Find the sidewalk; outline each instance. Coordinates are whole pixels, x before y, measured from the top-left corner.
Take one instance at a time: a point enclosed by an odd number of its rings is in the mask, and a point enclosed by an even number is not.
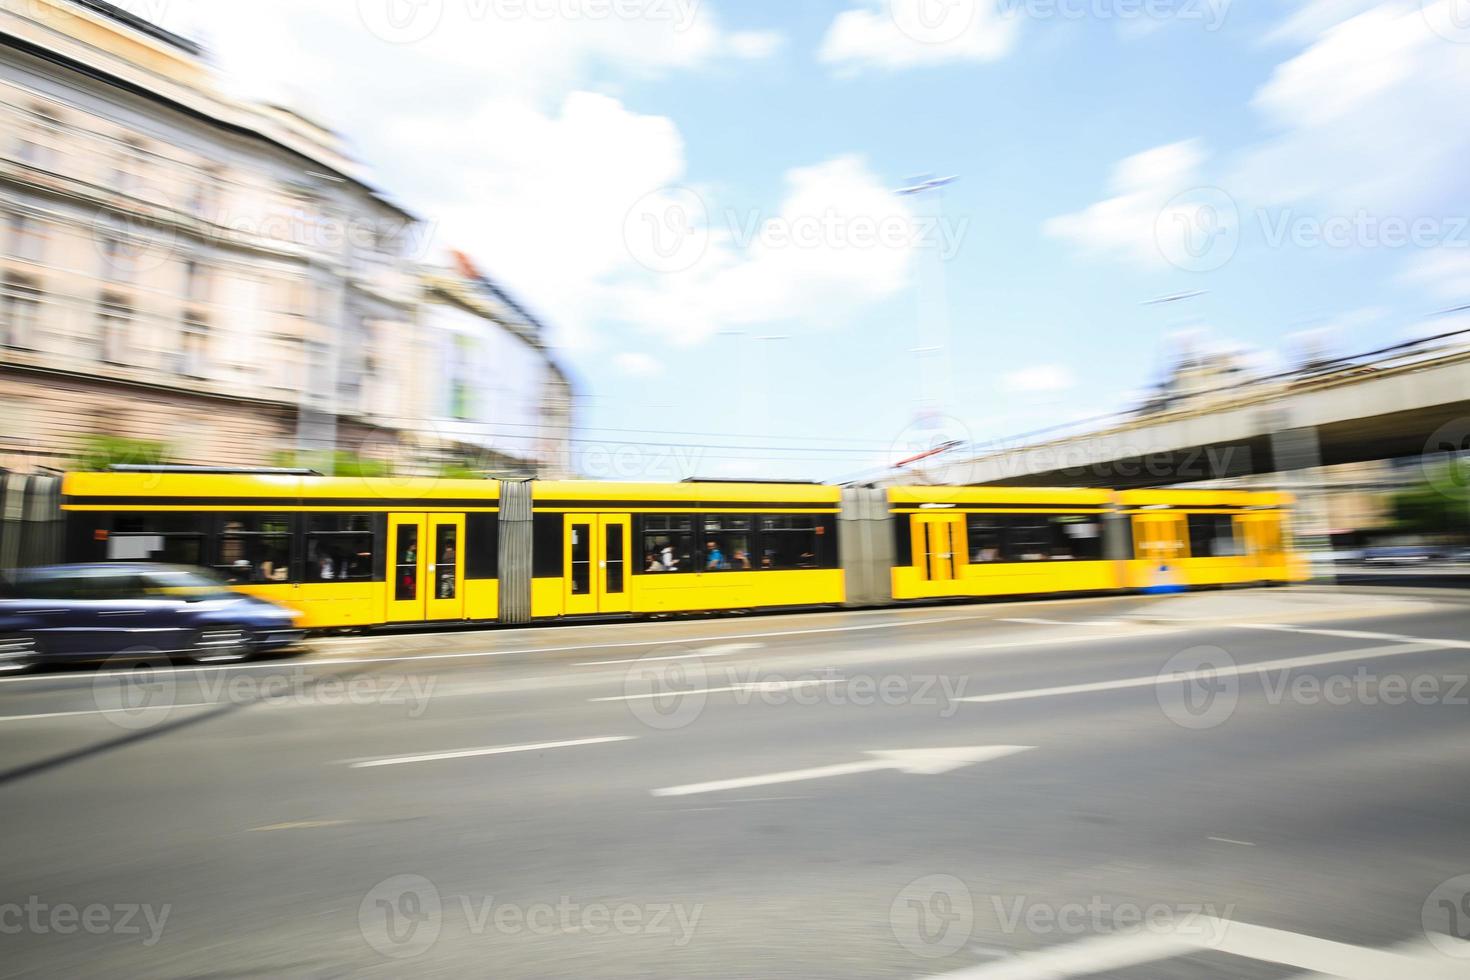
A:
[[[1223,623],[1262,623],[1339,621],[1420,614],[1443,610],[1443,606],[1432,601],[1402,597],[1338,593],[1327,589],[1298,587],[1194,593],[1158,597],[1148,605],[1122,617],[1134,622],[1168,625]]]

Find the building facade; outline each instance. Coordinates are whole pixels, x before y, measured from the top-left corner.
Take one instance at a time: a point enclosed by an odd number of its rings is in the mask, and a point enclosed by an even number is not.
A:
[[[286,108],[242,103],[222,93],[199,47],[98,0],[30,0],[0,7],[0,417],[0,468],[66,468],[100,436],[121,444],[163,444],[170,460],[208,465],[267,465],[291,455],[329,461],[340,454],[381,458],[400,466],[425,467],[455,453],[457,430],[444,431],[441,299],[457,277],[424,269],[423,224],[372,186],[331,130]],[[548,356],[538,328],[521,359],[488,363],[462,379],[481,437],[464,445],[480,447],[501,420],[495,413],[556,400],[547,393],[565,381]],[[520,338],[525,318],[490,307],[469,312],[483,338]],[[552,434],[517,460],[533,472],[554,471],[565,452]],[[545,429],[570,439],[570,406]],[[541,429],[542,418],[512,419]]]

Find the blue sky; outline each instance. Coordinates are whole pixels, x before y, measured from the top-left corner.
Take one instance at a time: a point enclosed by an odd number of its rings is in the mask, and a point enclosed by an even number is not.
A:
[[[1345,353],[1470,324],[1434,313],[1470,300],[1466,102],[1470,92],[1470,11],[1461,0],[746,0],[616,0],[604,0],[395,0],[237,5],[199,0],[173,11],[198,23],[238,86],[300,105],[343,130],[383,185],[433,221],[433,247],[464,247],[553,324],[561,355],[584,384],[584,466],[590,476],[669,480],[693,474],[836,478],[870,468],[939,436],[990,440],[1127,406],[1182,344],[1235,349],[1266,371],[1313,342]],[[898,198],[892,191],[922,173],[961,177],[938,198]],[[943,345],[949,384],[922,382],[917,349]],[[935,247],[924,217],[939,206],[950,247]],[[1143,305],[1154,297],[1199,290],[1203,296],[1167,306]],[[656,229],[672,255],[648,251]],[[920,408],[945,420],[916,428]]]

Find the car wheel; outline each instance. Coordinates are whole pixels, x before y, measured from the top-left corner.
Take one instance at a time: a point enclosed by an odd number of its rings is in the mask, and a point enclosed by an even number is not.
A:
[[[33,635],[25,634],[0,635],[0,673],[11,673],[27,670],[35,666],[40,660],[40,646],[38,641]]]
[[[247,628],[235,626],[222,626],[209,628],[201,631],[191,658],[195,663],[208,664],[238,662],[248,659],[251,654],[251,636]]]

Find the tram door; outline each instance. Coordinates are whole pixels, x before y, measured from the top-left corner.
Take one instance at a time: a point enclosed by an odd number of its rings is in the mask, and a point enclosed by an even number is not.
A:
[[[1134,516],[1135,554],[1138,559],[1148,561],[1155,566],[1167,565],[1173,567],[1180,560],[1186,557],[1187,523],[1184,517],[1171,514],[1148,514]]]
[[[916,515],[913,519],[914,523],[912,537],[915,550],[915,566],[921,569],[927,581],[951,581],[959,577],[958,554],[963,547],[964,537],[963,517],[951,516]]]
[[[1237,523],[1244,531],[1247,552],[1256,567],[1267,568],[1275,567],[1284,563],[1283,551],[1282,526],[1280,516],[1273,514],[1250,514],[1237,519]]]
[[[464,618],[464,555],[465,517],[461,515],[394,514],[389,516],[390,572],[387,618],[388,622],[450,621]]]
[[[565,534],[565,610],[567,615],[582,615],[630,612],[632,607],[628,587],[632,549],[631,534],[631,517],[627,515],[567,515]]]

